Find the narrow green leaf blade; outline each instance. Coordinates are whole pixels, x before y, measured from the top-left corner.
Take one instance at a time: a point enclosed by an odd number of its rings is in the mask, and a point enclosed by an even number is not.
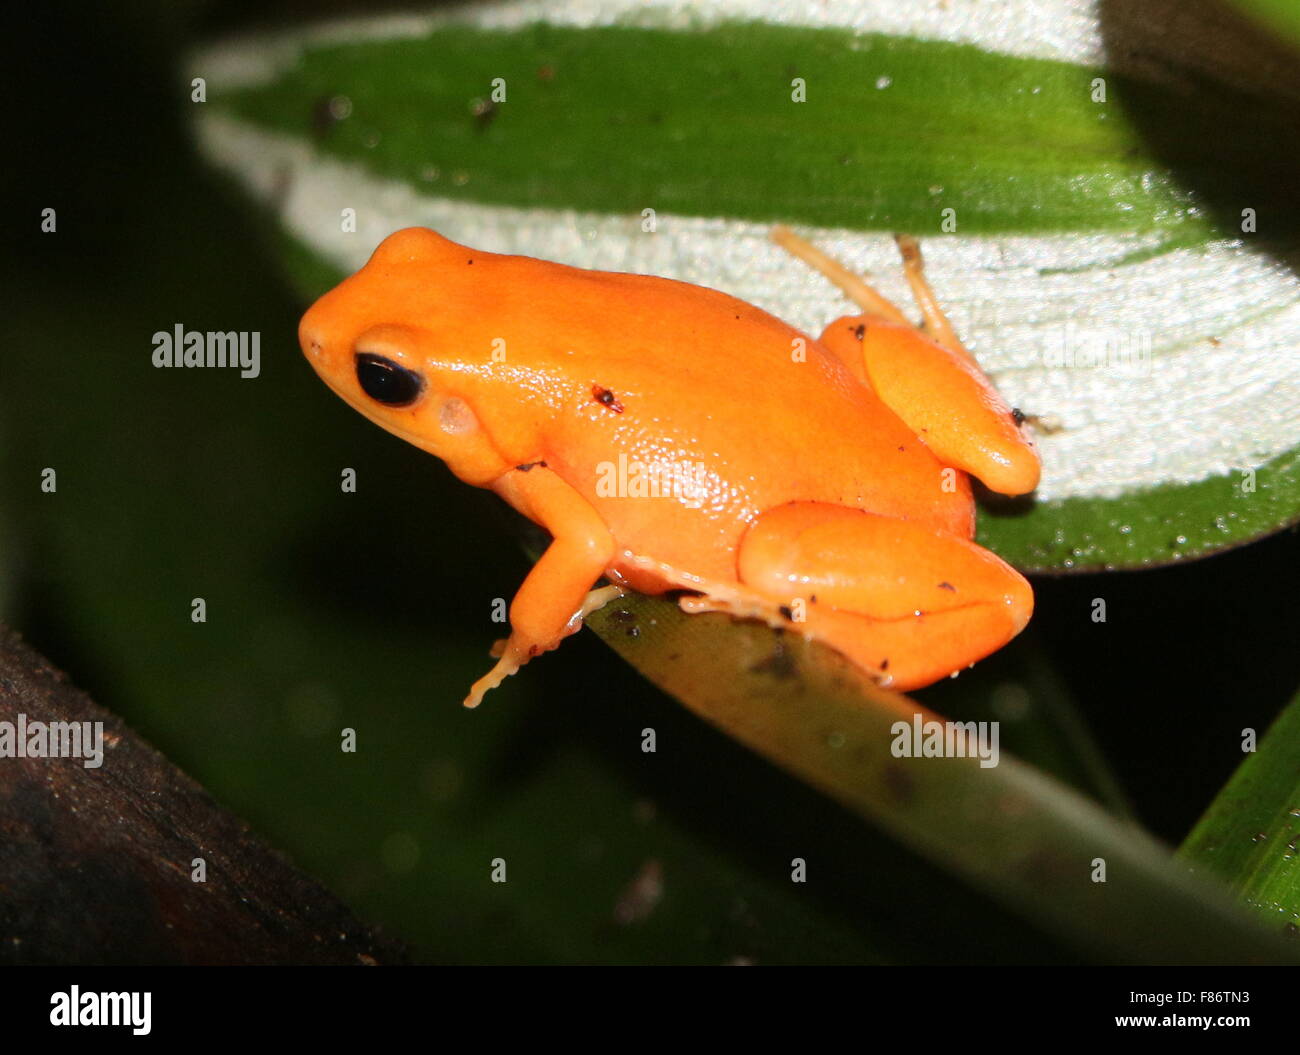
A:
[[[1249,753],[1178,850],[1180,857],[1200,870],[1226,880],[1246,905],[1250,906],[1266,924],[1293,940],[1300,938],[1300,715],[1300,695],[1296,696],[1276,720],[1253,753]]]
[[[1300,41],[1300,8],[1291,0],[1233,0],[1236,6],[1256,18],[1269,27],[1293,41]]]
[[[766,626],[734,623],[723,615],[686,616],[666,600],[630,596],[592,615],[587,624],[651,680],[736,739],[895,834],[934,861],[979,886],[1008,905],[1102,957],[1139,962],[1285,962],[1297,952],[1257,927],[1218,890],[1186,873],[1160,845],[1136,827],[1116,820],[1090,801],[1004,753],[996,766],[984,767],[974,758],[904,758],[892,753],[899,730],[937,718],[910,699],[877,689],[840,657],[788,635],[777,639]],[[1104,862],[1105,881],[1096,881]]]

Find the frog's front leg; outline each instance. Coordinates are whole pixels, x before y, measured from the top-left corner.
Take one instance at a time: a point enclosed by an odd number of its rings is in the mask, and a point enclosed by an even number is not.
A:
[[[464,702],[467,707],[476,707],[483,696],[535,656],[556,647],[562,639],[580,629],[583,617],[598,604],[588,604],[589,599],[608,600],[603,591],[588,593],[612,561],[616,544],[606,525],[589,502],[540,461],[525,469],[512,470],[495,483],[492,489],[553,535],[553,540],[519,587],[510,607],[511,634],[501,648],[498,661],[490,672],[475,682]]]
[[[907,277],[925,320],[924,333],[909,324],[891,302],[844,268],[784,228],[773,232],[776,241],[821,271],[864,309],[866,314],[837,319],[822,333],[821,343],[853,369],[944,463],[975,475],[994,491],[1012,495],[1028,493],[1037,486],[1041,467],[1032,443],[1026,438],[1015,415],[955,335],[923,273],[920,249],[914,239],[898,237]]]
[[[738,574],[743,585],[776,604],[801,613],[794,628],[833,647],[899,689],[918,688],[959,670],[1003,646],[1027,624],[1033,609],[1032,589],[1023,577],[997,556],[966,539],[908,521],[820,502],[792,502],[759,515],[743,538],[738,556]]]

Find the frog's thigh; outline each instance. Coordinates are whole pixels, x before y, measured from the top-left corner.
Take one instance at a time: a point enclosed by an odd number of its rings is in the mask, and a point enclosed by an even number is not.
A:
[[[825,503],[795,502],[762,514],[744,536],[738,557],[738,573],[743,584],[787,607],[802,598],[807,632],[841,651],[866,668],[886,672],[901,689],[920,687],[957,670],[1001,647],[1023,628],[1033,611],[1032,590],[1022,576],[992,553],[967,540],[909,522]]]
[[[1033,446],[1023,435],[1008,406],[970,358],[943,347],[912,328],[865,315],[839,318],[823,332],[821,340],[836,356],[851,363],[855,357],[863,365],[854,371],[865,379],[881,400],[915,432],[943,463],[975,475],[994,491],[1007,494],[1026,494],[1037,486],[1041,466]]]

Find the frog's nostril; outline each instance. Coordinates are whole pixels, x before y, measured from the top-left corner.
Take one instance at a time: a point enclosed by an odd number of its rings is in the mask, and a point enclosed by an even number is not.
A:
[[[301,328],[299,334],[300,344],[305,354],[314,357],[319,357],[323,350],[323,343],[318,332],[312,329]]]

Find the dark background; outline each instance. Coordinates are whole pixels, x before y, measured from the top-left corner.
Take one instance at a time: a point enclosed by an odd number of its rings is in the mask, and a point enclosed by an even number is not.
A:
[[[1075,957],[697,722],[584,633],[513,680],[470,720],[458,712],[459,689],[488,664],[488,597],[510,597],[527,569],[511,516],[490,495],[467,490],[431,459],[383,434],[327,393],[300,359],[294,333],[303,306],[276,266],[267,221],[197,160],[185,128],[187,91],[176,64],[192,41],[256,21],[291,19],[302,4],[48,4],[28,7],[9,43],[7,235],[4,248],[6,341],[0,368],[0,614],[83,686],[367,916],[385,922],[432,960],[692,959],[1042,961]],[[1141,822],[1176,845],[1240,761],[1240,730],[1265,727],[1296,689],[1297,534],[1294,530],[1204,561],[1138,573],[1036,579],[1037,616],[1019,649],[1050,669],[1107,756]],[[563,832],[590,885],[556,886],[531,908],[462,899],[472,871],[495,852],[483,818],[514,832]],[[149,368],[150,333],[172,326],[262,331],[263,376],[254,382]],[[653,935],[620,933],[584,904],[621,891],[649,853],[673,862],[689,885]],[[353,722],[353,706],[387,731],[367,741],[366,778],[337,780],[321,761],[322,730]],[[403,866],[404,844],[374,837],[395,815],[409,832],[441,808],[438,880]],[[803,910],[788,907],[779,892],[790,845],[835,864]],[[650,766],[626,745],[647,724],[679,745],[671,766]],[[639,828],[597,833],[611,786],[639,811]],[[365,502],[339,503],[337,465],[359,467]],[[970,676],[989,688],[1025,659],[997,657]],[[189,623],[189,597],[206,596],[212,615],[202,630]],[[39,493],[42,467],[59,469],[58,496]],[[39,234],[39,211],[58,208],[58,235]],[[1106,598],[1108,622],[1091,622],[1092,598]],[[920,697],[943,712],[946,686]],[[560,852],[537,849],[538,872]]]

